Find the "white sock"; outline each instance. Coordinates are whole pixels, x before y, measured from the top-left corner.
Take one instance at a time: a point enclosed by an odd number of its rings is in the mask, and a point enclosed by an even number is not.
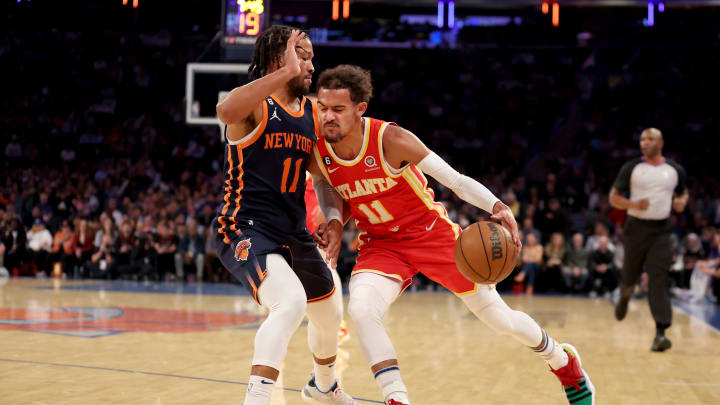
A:
[[[269,401],[272,390],[273,390],[275,381],[268,378],[254,375],[251,374],[248,387],[243,405],[267,405]]]
[[[401,377],[398,366],[389,366],[375,373],[375,378],[382,391],[383,398],[387,400],[392,393],[392,398],[407,404],[409,404],[409,400],[406,386],[404,384]]]
[[[551,337],[543,329],[543,338],[544,344],[543,348],[534,351],[543,359],[547,362],[552,369],[557,370],[567,365],[569,360],[567,354],[563,349],[561,345]]]
[[[320,392],[325,393],[329,392],[335,383],[335,362],[327,365],[320,365],[316,363],[314,365],[314,370],[315,384]]]

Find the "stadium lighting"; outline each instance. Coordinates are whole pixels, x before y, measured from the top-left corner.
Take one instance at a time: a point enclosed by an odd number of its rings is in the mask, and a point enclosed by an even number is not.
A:
[[[651,27],[654,26],[654,4],[651,2],[649,2],[648,5],[647,24],[647,26]]]
[[[444,25],[444,4],[442,0],[439,0],[438,3],[437,20],[437,24],[438,28],[442,28]]]
[[[549,12],[549,4],[547,1],[543,1],[542,4],[541,8],[542,14],[543,14],[547,15]]]
[[[343,18],[345,19],[349,18],[350,14],[350,0],[343,0]]]
[[[448,26],[449,28],[453,28],[455,24],[455,6],[454,1],[450,1],[448,4]]]
[[[658,10],[661,14],[662,13],[665,11],[665,7],[664,2],[659,2],[658,5]]]
[[[552,4],[552,24],[554,27],[558,27],[559,25],[560,18],[559,17],[559,5],[557,2]]]
[[[332,20],[334,20],[335,21],[339,19],[339,1],[341,0],[333,0],[332,7]]]

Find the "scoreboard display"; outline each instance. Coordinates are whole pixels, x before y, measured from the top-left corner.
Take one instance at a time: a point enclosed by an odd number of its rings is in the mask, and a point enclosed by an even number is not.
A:
[[[253,45],[257,37],[266,27],[270,10],[270,0],[223,0],[223,44],[228,46],[239,45]]]

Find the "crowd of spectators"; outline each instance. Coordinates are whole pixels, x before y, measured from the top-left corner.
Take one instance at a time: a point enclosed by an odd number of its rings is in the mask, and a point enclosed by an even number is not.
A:
[[[720,88],[715,68],[720,62],[713,46],[630,47],[626,38],[621,48],[603,46],[494,49],[354,49],[315,47],[317,70],[352,62],[372,70],[375,92],[368,115],[396,122],[414,133],[457,168],[484,183],[512,208],[522,229],[524,246],[515,272],[499,287],[520,293],[542,292],[607,295],[616,287],[623,256],[622,226],[626,213],[610,208],[607,195],[621,163],[639,154],[638,137],[644,127],[659,127],[665,135],[665,153],[684,165],[690,177],[690,201],[684,213],[671,216],[676,258],[672,276],[676,287],[689,289],[694,270],[716,277],[720,243],[720,188],[718,166],[712,163],[719,152],[720,123],[711,100]],[[222,145],[216,127],[191,127],[183,124],[184,65],[195,58],[211,35],[202,39],[163,31],[142,33],[119,30],[15,29],[0,39],[0,74],[14,79],[0,101],[0,171],[0,257],[11,274],[50,276],[232,282],[215,255],[208,227],[222,198]],[[487,216],[459,199],[442,186],[432,182],[437,198],[445,204],[451,218],[464,227]],[[353,229],[345,232],[340,272],[347,279],[354,260]],[[417,279],[416,288],[436,288],[428,279]],[[715,296],[720,284],[714,277]]]

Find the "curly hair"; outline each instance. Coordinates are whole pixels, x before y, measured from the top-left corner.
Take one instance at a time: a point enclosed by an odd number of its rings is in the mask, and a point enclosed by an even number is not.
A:
[[[273,25],[262,32],[255,42],[252,59],[248,71],[248,76],[250,80],[255,80],[266,75],[268,69],[272,62],[278,63],[281,56],[285,52],[288,39],[290,38],[293,29],[297,29],[290,26],[280,25]]]
[[[373,90],[370,72],[360,67],[352,65],[340,65],[336,67],[325,71],[320,74],[317,84],[317,89],[323,88],[332,90],[337,89],[348,89],[349,91],[351,100],[355,103],[368,102],[372,96]]]

